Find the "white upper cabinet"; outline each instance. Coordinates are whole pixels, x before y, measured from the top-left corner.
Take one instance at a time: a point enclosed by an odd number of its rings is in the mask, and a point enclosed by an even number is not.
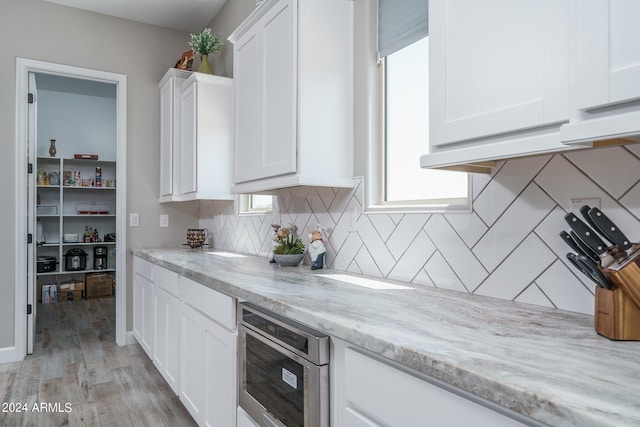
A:
[[[168,70],[158,85],[160,90],[160,197],[159,202],[172,201],[174,189],[173,186],[174,178],[173,174],[174,166],[174,142],[178,137],[179,105],[178,88],[191,74],[190,72],[171,68]]]
[[[562,139],[568,143],[590,142],[610,138],[621,138],[640,133],[640,27],[637,22],[640,12],[640,3],[636,0],[579,0],[574,3],[575,12],[576,76],[575,102],[576,108],[569,125],[562,129]]]
[[[472,170],[484,161],[578,148],[582,145],[597,146],[640,141],[640,28],[635,20],[640,14],[640,1],[630,0],[430,0],[430,132],[429,153],[421,157],[422,167],[444,167]]]
[[[423,167],[450,162],[457,163],[565,149],[557,136],[559,126],[569,120],[569,0],[429,0],[430,78],[430,154],[422,158]]]
[[[242,193],[302,185],[349,187],[353,185],[353,3],[345,0],[265,0],[240,26],[228,39],[234,44],[234,97],[235,132],[234,181],[233,192]]]
[[[201,199],[220,200],[234,200],[231,193],[232,169],[231,165],[232,153],[232,79],[224,77],[198,73],[188,73],[188,78],[184,78],[171,69],[160,84],[161,94],[161,148],[160,201],[184,201]],[[172,142],[168,143],[168,136],[172,136]]]

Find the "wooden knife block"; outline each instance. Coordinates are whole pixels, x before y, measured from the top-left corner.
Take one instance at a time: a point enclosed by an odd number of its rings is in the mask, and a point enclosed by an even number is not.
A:
[[[613,340],[640,340],[640,309],[628,295],[620,288],[615,288],[611,291],[597,285],[595,299],[595,328],[597,333]]]
[[[619,270],[607,270],[609,277],[614,284],[618,287],[635,303],[637,307],[640,307],[640,265],[638,264],[640,258],[636,257],[633,261],[629,263]]]

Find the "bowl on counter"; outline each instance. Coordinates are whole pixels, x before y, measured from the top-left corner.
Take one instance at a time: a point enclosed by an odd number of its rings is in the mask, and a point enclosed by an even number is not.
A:
[[[280,266],[285,267],[296,266],[300,264],[304,257],[304,253],[302,254],[274,254],[273,257],[276,262]]]

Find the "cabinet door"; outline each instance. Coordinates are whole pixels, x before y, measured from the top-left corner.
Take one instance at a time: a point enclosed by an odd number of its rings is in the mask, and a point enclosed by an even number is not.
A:
[[[149,357],[153,359],[153,339],[154,327],[153,292],[154,284],[148,279],[137,273],[134,273],[133,283],[134,293],[134,334],[136,338]]]
[[[186,304],[181,303],[180,320],[180,398],[187,409],[199,425],[216,426],[235,426],[236,398],[237,392],[236,387],[235,334],[225,330],[210,319]]]
[[[296,171],[296,65],[297,61],[296,20],[295,2],[291,0],[281,0],[274,4],[270,10],[234,45],[234,70],[236,101],[236,142],[234,178],[236,182],[243,182],[261,178],[271,177]]]
[[[430,144],[437,148],[451,143],[490,136],[562,122],[568,120],[568,53],[569,9],[567,0],[454,0],[431,0],[429,4],[430,42]]]
[[[197,188],[196,176],[197,170],[196,171],[197,140],[198,136],[197,131],[197,91],[198,83],[194,81],[190,84],[181,86],[180,93],[180,128],[179,149],[178,166],[176,172],[178,175],[177,184],[178,188],[177,191],[179,195],[196,192]]]
[[[345,389],[346,405],[343,416],[346,425],[363,426],[391,425],[396,426],[464,426],[468,425],[489,426],[522,426],[520,422],[457,395],[435,385],[408,374],[348,348],[345,355]]]
[[[156,286],[154,294],[154,303],[155,317],[154,328],[155,332],[154,339],[154,355],[153,360],[154,364],[158,370],[163,376],[174,392],[178,395],[178,369],[179,347],[179,299],[158,286]]]
[[[173,190],[173,168],[172,159],[174,122],[173,111],[174,102],[173,79],[167,79],[160,89],[160,149],[160,196],[168,196],[172,194]]]
[[[577,78],[577,103],[579,109],[588,109],[633,100],[640,98],[640,27],[636,19],[640,16],[640,3],[636,0],[579,0],[576,5],[577,26],[576,24],[577,64],[576,72]]]
[[[237,393],[236,374],[236,334],[227,331],[211,320],[207,319],[204,336],[206,352],[205,366],[206,398],[206,408],[204,424],[209,427],[226,426],[236,426]]]

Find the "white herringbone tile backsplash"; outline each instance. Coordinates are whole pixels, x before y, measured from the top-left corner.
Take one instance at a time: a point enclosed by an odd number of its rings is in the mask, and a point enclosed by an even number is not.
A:
[[[318,222],[329,229],[326,262],[333,269],[408,282],[420,286],[431,286],[591,314],[594,306],[594,285],[572,267],[564,257],[569,250],[557,234],[566,227],[563,217],[568,210],[571,199],[600,197],[602,210],[616,222],[633,241],[640,241],[640,144],[506,161],[493,175],[473,175],[473,212],[444,214],[358,214],[355,232],[348,232],[346,209],[355,206],[360,213],[364,204],[362,179],[354,189],[303,187],[279,190],[273,214],[257,216],[239,216],[232,202],[200,201],[199,224],[213,232],[215,248],[263,256],[269,258],[273,234],[271,224],[295,224],[303,241]]]

